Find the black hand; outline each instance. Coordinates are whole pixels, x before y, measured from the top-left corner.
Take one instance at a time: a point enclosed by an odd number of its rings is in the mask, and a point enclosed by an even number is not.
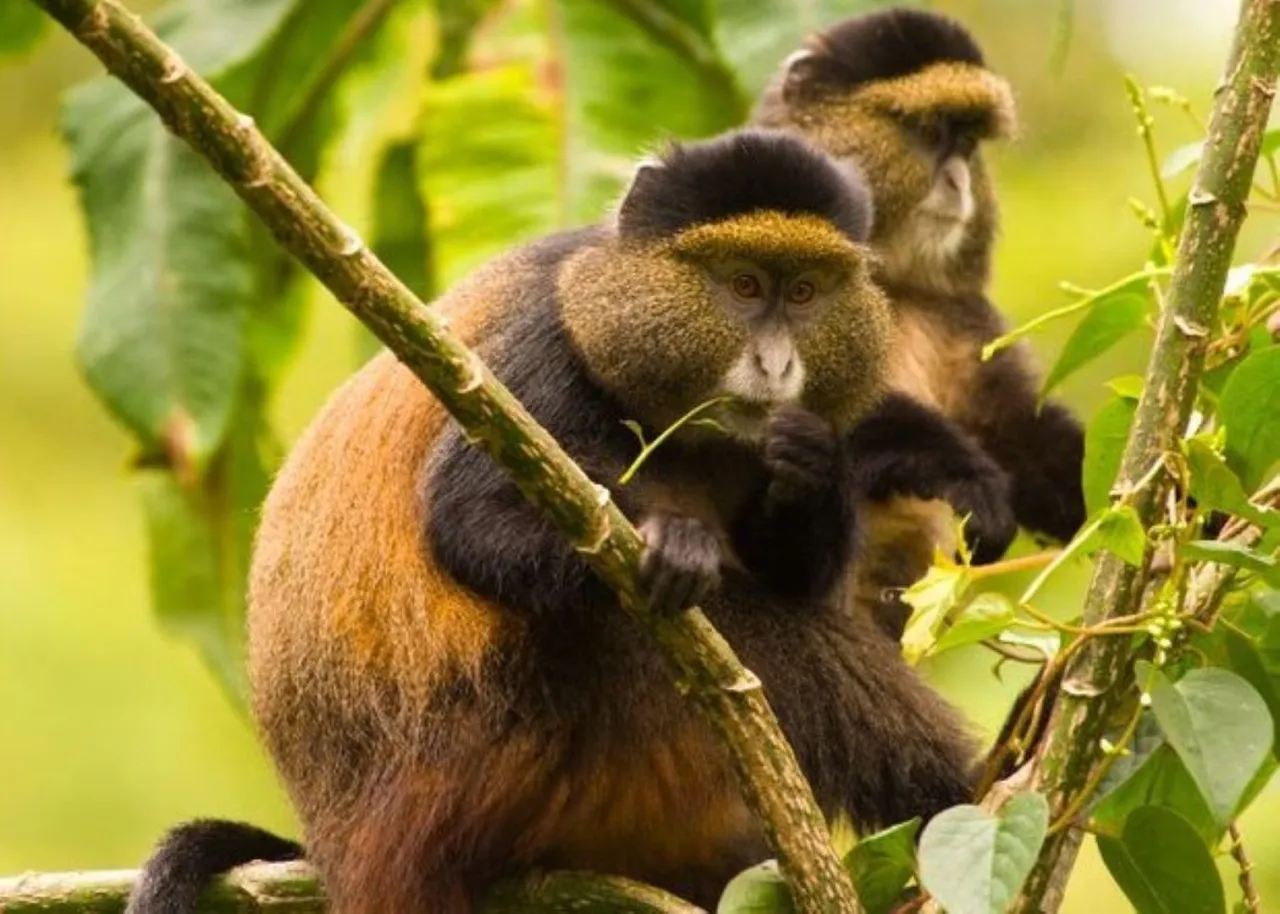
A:
[[[674,615],[696,605],[718,587],[720,578],[721,548],[719,541],[703,523],[693,518],[675,515],[654,515],[641,525],[640,532],[646,544],[640,567],[640,584],[647,596],[650,608],[657,613]]]
[[[783,407],[771,415],[766,429],[764,443],[764,462],[773,477],[770,488],[770,496],[780,501],[793,501],[823,491],[833,485],[838,463],[839,443],[830,425],[816,415],[798,407]]]

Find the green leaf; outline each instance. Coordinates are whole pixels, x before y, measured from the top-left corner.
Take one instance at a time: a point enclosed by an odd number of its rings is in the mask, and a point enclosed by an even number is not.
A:
[[[717,42],[732,63],[751,98],[759,95],[785,58],[800,48],[806,38],[846,17],[888,4],[885,0],[753,0],[715,0]]]
[[[93,263],[88,300],[76,354],[88,381],[114,415],[138,436],[147,452],[166,452],[176,463],[202,466],[216,450],[234,410],[245,371],[244,340],[255,291],[248,220],[241,202],[201,158],[167,132],[148,106],[117,81],[101,77],[71,93],[62,127],[72,150],[72,172],[87,223]],[[154,16],[153,27],[194,70],[216,81],[257,52],[280,26],[297,0],[180,0]]]
[[[1264,527],[1280,522],[1280,512],[1259,508],[1249,502],[1239,479],[1228,465],[1214,450],[1205,438],[1198,436],[1184,441],[1182,446],[1187,458],[1191,477],[1190,482],[1191,492],[1202,510],[1219,510],[1245,518]]]
[[[1083,484],[1087,513],[1091,515],[1109,507],[1111,499],[1110,491],[1116,480],[1137,405],[1134,400],[1117,396],[1108,401],[1091,420],[1086,428]]]
[[[560,0],[565,113],[576,127],[565,134],[567,165],[574,173],[566,184],[565,210],[571,223],[593,222],[618,196],[631,175],[637,151],[668,137],[694,138],[718,133],[743,121],[750,106],[729,63],[719,53],[712,31],[712,6],[704,0],[648,0],[644,3],[601,3],[596,0]]]
[[[935,654],[980,642],[998,635],[1015,621],[1015,609],[1011,601],[1003,595],[995,592],[985,592],[979,594],[965,606],[953,623],[948,626],[929,653]]]
[[[1196,141],[1182,146],[1172,152],[1161,166],[1161,177],[1166,180],[1171,180],[1199,163],[1203,151],[1204,141]]]
[[[1144,388],[1145,381],[1141,375],[1132,374],[1119,376],[1108,381],[1106,385],[1113,393],[1122,398],[1136,401],[1140,398]]]
[[[199,486],[183,485],[172,472],[146,471],[140,475],[150,554],[151,589],[155,610],[164,628],[193,642],[234,702],[243,709],[247,699],[243,639],[247,571],[258,508],[267,491],[276,455],[256,399],[249,399],[231,428],[230,437]]]
[[[22,54],[31,51],[47,32],[48,16],[37,5],[26,0],[0,0],[0,57]]]
[[[1139,808],[1159,806],[1176,812],[1188,821],[1207,845],[1215,845],[1225,831],[1215,820],[1195,781],[1173,748],[1165,742],[1153,715],[1147,715],[1151,733],[1146,743],[1136,739],[1130,755],[1118,760],[1098,790],[1101,797],[1089,814],[1095,830],[1119,838],[1130,813]]]
[[[1002,632],[997,636],[997,641],[1014,646],[1025,647],[1042,653],[1046,659],[1052,659],[1061,648],[1061,635],[1057,632],[1044,632],[1007,630]]]
[[[995,817],[973,805],[957,806],[943,812],[929,822],[920,841],[919,854],[921,883],[950,914],[1001,914],[1019,891],[1036,858],[1047,831],[1049,809],[1046,800],[1039,793],[1021,793],[1011,798]]]
[[[1046,376],[1040,394],[1041,401],[1064,380],[1107,351],[1125,337],[1144,325],[1150,305],[1150,296],[1140,293],[1126,292],[1098,300],[1068,338],[1058,358]]]
[[[1096,843],[1106,866],[1139,914],[1224,914],[1225,896],[1221,880],[1208,849],[1193,827],[1174,812],[1160,807],[1146,807],[1135,810],[1128,818],[1121,839],[1099,836]]]
[[[1239,543],[1200,540],[1187,543],[1180,548],[1181,554],[1193,560],[1223,564],[1243,570],[1261,574],[1273,581],[1280,570],[1280,561],[1274,556],[1259,553]]]
[[[907,622],[901,641],[904,656],[911,663],[915,663],[925,655],[934,643],[937,628],[956,605],[971,581],[971,573],[966,567],[942,560],[931,566],[924,577],[907,589],[902,596],[903,601],[912,607],[912,613]]]
[[[558,157],[561,101],[557,87],[541,82],[535,60],[496,66],[426,85],[424,104],[430,129],[424,131],[418,164],[424,198],[430,202],[431,234],[440,287],[446,288],[491,257],[519,243],[567,224],[567,193]]]
[[[1226,670],[1209,668],[1191,671],[1174,685],[1161,673],[1155,672],[1151,691],[1152,707],[1165,738],[1178,754],[1198,786],[1218,824],[1224,827],[1232,821],[1251,782],[1267,758],[1273,743],[1273,723],[1266,703],[1246,680]]]
[[[1092,554],[1101,549],[1106,549],[1129,564],[1135,566],[1141,565],[1146,546],[1146,535],[1136,511],[1132,506],[1124,505],[1107,509],[1103,514],[1092,541],[1084,554]]]
[[[1260,645],[1243,633],[1223,626],[1225,647],[1231,670],[1249,682],[1266,703],[1273,722],[1273,754],[1280,761],[1280,666],[1269,669],[1267,661],[1260,650]]]
[[[892,909],[915,872],[916,852],[915,840],[921,821],[917,818],[891,827],[861,839],[844,860],[845,868],[851,873],[860,903],[869,914],[880,914]]]
[[[733,878],[726,887],[716,908],[717,914],[793,914],[794,908],[789,888],[775,860],[770,860],[744,871]]]
[[[1280,347],[1271,347],[1252,354],[1236,367],[1223,389],[1219,402],[1219,415],[1226,432],[1227,461],[1238,473],[1247,491],[1256,490],[1266,479],[1269,471],[1280,459]]]

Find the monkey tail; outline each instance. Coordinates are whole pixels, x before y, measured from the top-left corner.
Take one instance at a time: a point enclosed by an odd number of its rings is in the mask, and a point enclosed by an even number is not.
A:
[[[254,861],[280,862],[303,859],[306,853],[301,845],[248,824],[226,820],[196,819],[178,826],[169,831],[144,866],[129,899],[125,914],[193,914],[203,890],[217,877],[235,867]]]

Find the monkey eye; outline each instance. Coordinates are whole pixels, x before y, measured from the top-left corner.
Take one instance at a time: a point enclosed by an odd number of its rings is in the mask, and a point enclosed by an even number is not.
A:
[[[801,280],[792,284],[789,289],[787,295],[787,299],[790,303],[803,305],[808,303],[813,300],[816,292],[814,284],[806,280]]]
[[[759,279],[748,273],[736,273],[731,280],[731,289],[736,296],[745,299],[761,298],[763,291]]]

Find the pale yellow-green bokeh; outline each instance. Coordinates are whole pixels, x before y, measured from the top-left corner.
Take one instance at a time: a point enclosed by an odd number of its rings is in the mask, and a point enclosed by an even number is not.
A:
[[[0,552],[0,872],[136,866],[163,828],[194,815],[229,816],[292,832],[292,817],[249,727],[230,708],[190,647],[165,638],[149,615],[140,514],[126,469],[131,444],[91,397],[73,367],[72,352],[87,274],[83,230],[66,176],[66,157],[53,132],[57,90],[96,69],[85,53],[60,34],[28,61],[0,66]],[[1084,3],[1064,74],[1049,73],[1051,4],[971,0],[936,4],[968,19],[1019,93],[1026,124],[1021,141],[994,161],[1005,209],[1005,232],[998,259],[997,298],[1017,321],[1061,302],[1057,280],[1101,284],[1140,264],[1147,236],[1128,213],[1128,196],[1154,201],[1119,76],[1127,66],[1148,83],[1173,84],[1206,109],[1225,47],[1224,30],[1202,23],[1179,30],[1166,55],[1158,52],[1177,19],[1173,8],[1195,11],[1196,0],[1168,6],[1169,29],[1140,28],[1163,15],[1154,0]],[[327,298],[316,294],[308,342],[277,403],[278,426],[290,440],[353,363],[353,322]],[[988,733],[997,725],[1019,677],[996,684],[983,654],[937,664],[929,674]],[[1264,898],[1280,899],[1280,785],[1273,784],[1242,823]],[[1146,338],[1113,354],[1066,386],[1064,394],[1086,417],[1099,405],[1106,377],[1141,370]],[[1083,914],[1128,910],[1088,843],[1065,909]],[[345,162],[340,178],[326,179],[327,196],[357,225],[364,214],[362,169]],[[1164,108],[1157,128],[1165,151],[1192,137],[1190,127]],[[1241,255],[1253,254],[1280,226],[1259,214],[1246,236]],[[1079,599],[1086,577],[1082,570],[1055,591],[1060,610]],[[1046,363],[1065,338],[1056,330],[1034,340]],[[1230,861],[1225,862],[1228,898],[1237,897]],[[1128,6],[1127,16],[1095,14],[1094,9]]]

